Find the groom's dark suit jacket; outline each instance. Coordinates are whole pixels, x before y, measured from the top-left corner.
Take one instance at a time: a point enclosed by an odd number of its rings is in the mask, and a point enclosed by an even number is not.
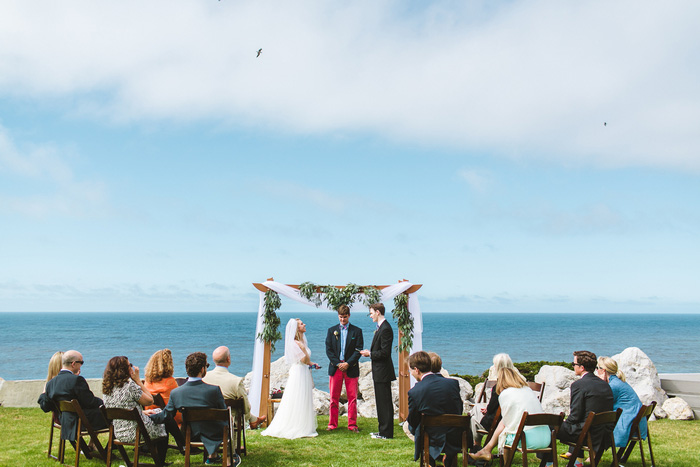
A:
[[[150,417],[155,423],[164,423],[166,417],[173,417],[178,410],[184,407],[191,408],[202,408],[225,409],[226,405],[219,386],[209,385],[198,379],[198,381],[188,381],[183,385],[171,391],[169,401],[163,411]],[[223,422],[191,422],[193,438],[203,441],[208,454],[214,453],[222,441]]]
[[[361,356],[358,349],[364,349],[364,344],[362,330],[358,327],[348,323],[346,343],[343,355],[343,360],[349,364],[346,377],[355,378],[359,377],[359,367],[358,362]],[[340,357],[341,333],[339,324],[328,329],[326,340],[326,353],[330,363],[328,369],[329,377],[335,374],[338,365],[341,361]]]
[[[421,414],[432,415],[453,414],[462,415],[463,407],[458,381],[435,374],[428,374],[408,391],[408,402],[409,410],[407,420],[411,431],[415,436],[415,459],[418,459],[423,448],[423,440],[420,431]],[[457,429],[452,429],[448,427],[431,427],[429,433],[431,458],[436,459],[442,451],[449,455],[457,454],[461,449],[461,432]]]
[[[56,377],[47,382],[45,391],[39,398],[38,403],[44,412],[54,411],[58,410],[58,401],[64,401],[77,400],[93,428],[97,429],[106,428],[107,424],[98,408],[102,405],[102,400],[94,396],[88,385],[87,381],[82,376],[76,375],[67,370],[61,370]],[[76,414],[71,412],[60,412],[61,438],[73,441],[76,439],[76,435],[78,418]]]
[[[384,320],[374,335],[370,349],[370,356],[372,363],[372,374],[374,382],[390,382],[395,380],[396,378],[392,357],[393,331],[387,320]]]

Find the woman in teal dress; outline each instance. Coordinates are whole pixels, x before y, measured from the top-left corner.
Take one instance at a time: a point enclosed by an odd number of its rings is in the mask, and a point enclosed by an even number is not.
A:
[[[623,372],[619,370],[617,362],[611,358],[603,356],[598,358],[598,362],[596,372],[597,376],[609,383],[613,393],[614,399],[614,411],[622,407],[622,413],[614,429],[614,435],[616,447],[622,447],[626,446],[630,435],[631,425],[638,412],[642,405],[642,403],[635,391],[626,381]],[[642,439],[646,439],[647,435],[647,419],[643,417],[639,424],[639,428]]]

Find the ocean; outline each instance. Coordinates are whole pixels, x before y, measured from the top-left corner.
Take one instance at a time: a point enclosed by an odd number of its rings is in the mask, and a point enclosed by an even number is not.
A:
[[[441,354],[444,366],[450,373],[480,374],[490,366],[494,353],[507,352],[515,362],[536,360],[572,361],[573,350],[590,350],[599,355],[613,355],[631,346],[639,347],[651,358],[660,373],[700,372],[698,337],[700,333],[700,314],[535,314],[425,313],[424,318],[423,348]],[[242,376],[251,371],[256,317],[255,313],[6,313],[0,313],[0,377],[7,380],[45,379],[49,358],[57,350],[76,349],[82,353],[85,361],[81,374],[89,379],[101,377],[108,359],[117,355],[125,355],[143,371],[150,355],[158,349],[171,348],[175,362],[175,376],[185,376],[184,361],[189,352],[202,351],[209,355],[219,345],[229,346],[232,354],[231,372]],[[313,360],[323,367],[313,372],[316,388],[328,391],[327,360],[325,353],[325,337],[328,328],[337,323],[337,314],[327,311],[300,313],[280,313],[282,335],[288,318],[297,317],[307,323],[307,336]],[[366,314],[355,312],[350,322],[362,328],[367,349],[375,326]],[[282,356],[284,346],[280,340],[272,361]],[[387,312],[389,322],[396,332],[396,324]]]

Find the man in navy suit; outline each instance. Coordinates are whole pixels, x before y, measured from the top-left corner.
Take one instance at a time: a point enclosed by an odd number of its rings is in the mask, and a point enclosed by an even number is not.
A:
[[[430,355],[422,350],[409,356],[408,363],[411,375],[418,381],[408,393],[408,400],[409,410],[407,420],[411,432],[414,436],[415,453],[414,460],[419,459],[423,446],[423,437],[420,431],[421,414],[432,415],[452,414],[461,415],[463,410],[463,402],[460,395],[459,385],[457,381],[432,372],[432,364]],[[449,467],[456,464],[456,454],[461,451],[461,432],[457,429],[446,427],[431,427],[429,432],[430,452],[430,465],[435,467],[435,459],[444,451],[446,455],[444,462],[445,467]]]
[[[372,364],[372,370],[378,422],[378,433],[371,433],[370,436],[375,439],[393,439],[393,429],[394,409],[391,384],[396,378],[392,356],[393,330],[385,318],[385,306],[381,303],[376,303],[369,306],[370,316],[377,326],[370,348],[361,351],[361,356],[370,357]]]
[[[191,408],[202,408],[227,409],[220,387],[204,383],[202,379],[205,375],[208,366],[206,354],[198,351],[187,356],[185,364],[189,380],[181,386],[172,390],[168,403],[161,413],[150,415],[154,422],[163,424],[167,416],[172,418],[178,410],[184,407]],[[209,456],[205,463],[209,464],[221,462],[221,458],[215,453],[222,441],[224,422],[191,422],[193,439],[202,441]]]
[[[330,362],[328,370],[329,376],[329,386],[331,401],[330,406],[328,431],[338,428],[339,401],[343,383],[345,384],[348,401],[348,430],[355,432],[359,432],[357,425],[357,395],[358,387],[360,350],[364,345],[362,329],[349,323],[350,309],[347,305],[341,305],[338,309],[339,324],[328,328],[326,340],[326,353]]]
[[[57,410],[59,401],[77,400],[94,430],[106,428],[107,424],[103,417],[99,408],[103,403],[101,399],[94,396],[88,385],[87,381],[79,374],[84,363],[82,355],[78,351],[69,350],[62,356],[62,369],[54,378],[47,382],[45,391],[39,398],[38,403],[44,412]],[[78,418],[76,414],[71,412],[60,412],[61,428],[61,438],[75,442]]]

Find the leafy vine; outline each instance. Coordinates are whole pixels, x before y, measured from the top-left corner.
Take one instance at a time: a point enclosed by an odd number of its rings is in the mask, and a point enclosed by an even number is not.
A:
[[[397,324],[399,330],[402,334],[398,348],[399,352],[408,351],[410,350],[412,346],[414,323],[408,308],[408,294],[402,293],[393,298],[395,307],[392,311],[392,315]]]
[[[262,341],[271,344],[271,352],[274,352],[275,348],[275,343],[283,337],[279,331],[280,319],[276,312],[281,306],[281,302],[279,294],[270,289],[265,292],[264,305],[263,330],[258,336]]]

